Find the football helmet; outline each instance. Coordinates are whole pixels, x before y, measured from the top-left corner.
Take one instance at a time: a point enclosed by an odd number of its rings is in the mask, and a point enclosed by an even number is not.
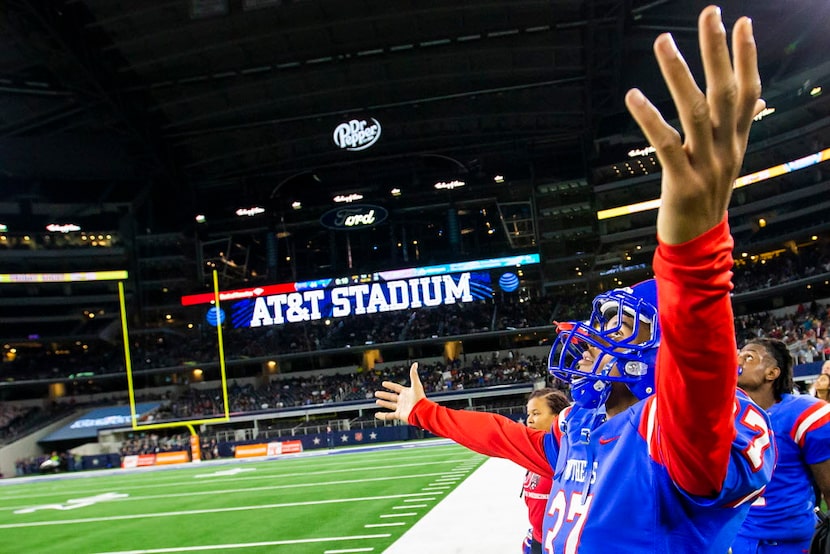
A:
[[[549,359],[549,370],[554,376],[571,384],[571,394],[576,404],[588,408],[595,408],[604,404],[610,392],[612,382],[623,382],[639,400],[654,394],[657,350],[660,342],[660,332],[657,311],[657,292],[655,279],[651,279],[626,288],[616,289],[597,295],[593,302],[590,320],[557,323],[558,333],[552,347]],[[633,326],[633,333],[624,337],[620,332],[624,321],[621,316],[612,326],[611,321],[618,314],[628,315],[627,321]],[[648,325],[648,333],[645,339],[635,343],[644,325]],[[593,366],[580,368],[578,363],[584,359],[593,362]]]

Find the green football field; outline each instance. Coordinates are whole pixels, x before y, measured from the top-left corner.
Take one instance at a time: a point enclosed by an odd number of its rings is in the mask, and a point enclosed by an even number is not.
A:
[[[318,553],[382,552],[403,534],[487,459],[483,456],[442,440],[392,445],[390,449],[335,450],[326,455],[302,455],[267,461],[199,464],[161,470],[75,474],[39,481],[7,480],[0,488],[0,553],[150,553],[175,552]]]

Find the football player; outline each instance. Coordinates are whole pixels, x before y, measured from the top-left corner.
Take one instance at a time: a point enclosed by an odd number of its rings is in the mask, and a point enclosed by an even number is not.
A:
[[[738,357],[740,372],[737,384],[770,416],[778,453],[777,463],[770,482],[762,496],[755,500],[732,548],[733,554],[800,554],[809,550],[811,539],[818,521],[814,511],[816,504],[816,485],[823,498],[830,498],[830,404],[809,395],[793,395],[793,360],[786,345],[781,340],[762,338],[750,340],[740,351]]]
[[[636,88],[626,94],[627,107],[656,151],[662,166],[661,204],[657,216],[658,247],[653,264],[656,279],[602,294],[595,299],[589,322],[562,323],[549,359],[551,372],[570,381],[575,404],[561,415],[552,432],[537,431],[498,415],[447,409],[425,398],[415,363],[410,370],[411,387],[387,381],[376,395],[378,405],[390,411],[375,414],[381,420],[397,419],[450,438],[477,452],[509,459],[541,475],[553,476],[553,484],[545,516],[543,544],[546,553],[604,552],[727,553],[751,504],[762,492],[772,473],[775,453],[767,415],[737,388],[737,349],[730,298],[733,243],[725,214],[744,154],[752,118],[763,108],[751,20],[740,18],[731,34],[734,53],[731,61],[720,10],[711,5],[700,12],[699,35],[707,92],[700,91],[669,33],[657,37],[654,52],[678,111],[684,137],[668,124],[657,109]]]

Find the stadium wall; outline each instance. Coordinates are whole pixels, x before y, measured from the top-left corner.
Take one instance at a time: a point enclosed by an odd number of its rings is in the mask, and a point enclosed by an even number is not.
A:
[[[71,424],[77,417],[77,413],[73,414],[64,418],[18,440],[0,448],[0,471],[4,478],[12,477],[16,475],[16,471],[15,464],[16,460],[44,454],[44,449],[37,443],[40,439],[65,426]]]

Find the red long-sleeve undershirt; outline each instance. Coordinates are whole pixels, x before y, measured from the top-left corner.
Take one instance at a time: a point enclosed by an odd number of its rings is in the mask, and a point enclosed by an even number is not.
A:
[[[737,351],[730,295],[733,242],[725,216],[721,223],[695,239],[680,245],[659,244],[653,265],[658,284],[658,303],[662,338],[658,356],[656,376],[658,433],[657,444],[661,459],[675,483],[687,492],[705,497],[720,491],[727,471],[731,445],[735,435],[733,412],[737,382]]]
[[[659,244],[654,260],[654,270],[658,285],[658,304],[662,336],[656,375],[657,416],[656,453],[676,484],[688,493],[706,497],[720,490],[727,471],[731,445],[735,432],[732,414],[737,380],[737,354],[730,297],[733,241],[725,218],[720,224],[697,238],[680,245]],[[424,399],[417,403],[409,417],[409,423],[453,440],[479,453],[509,459],[530,470],[543,475],[551,475],[552,471],[543,448],[544,433],[526,427],[496,414],[451,410]]]

